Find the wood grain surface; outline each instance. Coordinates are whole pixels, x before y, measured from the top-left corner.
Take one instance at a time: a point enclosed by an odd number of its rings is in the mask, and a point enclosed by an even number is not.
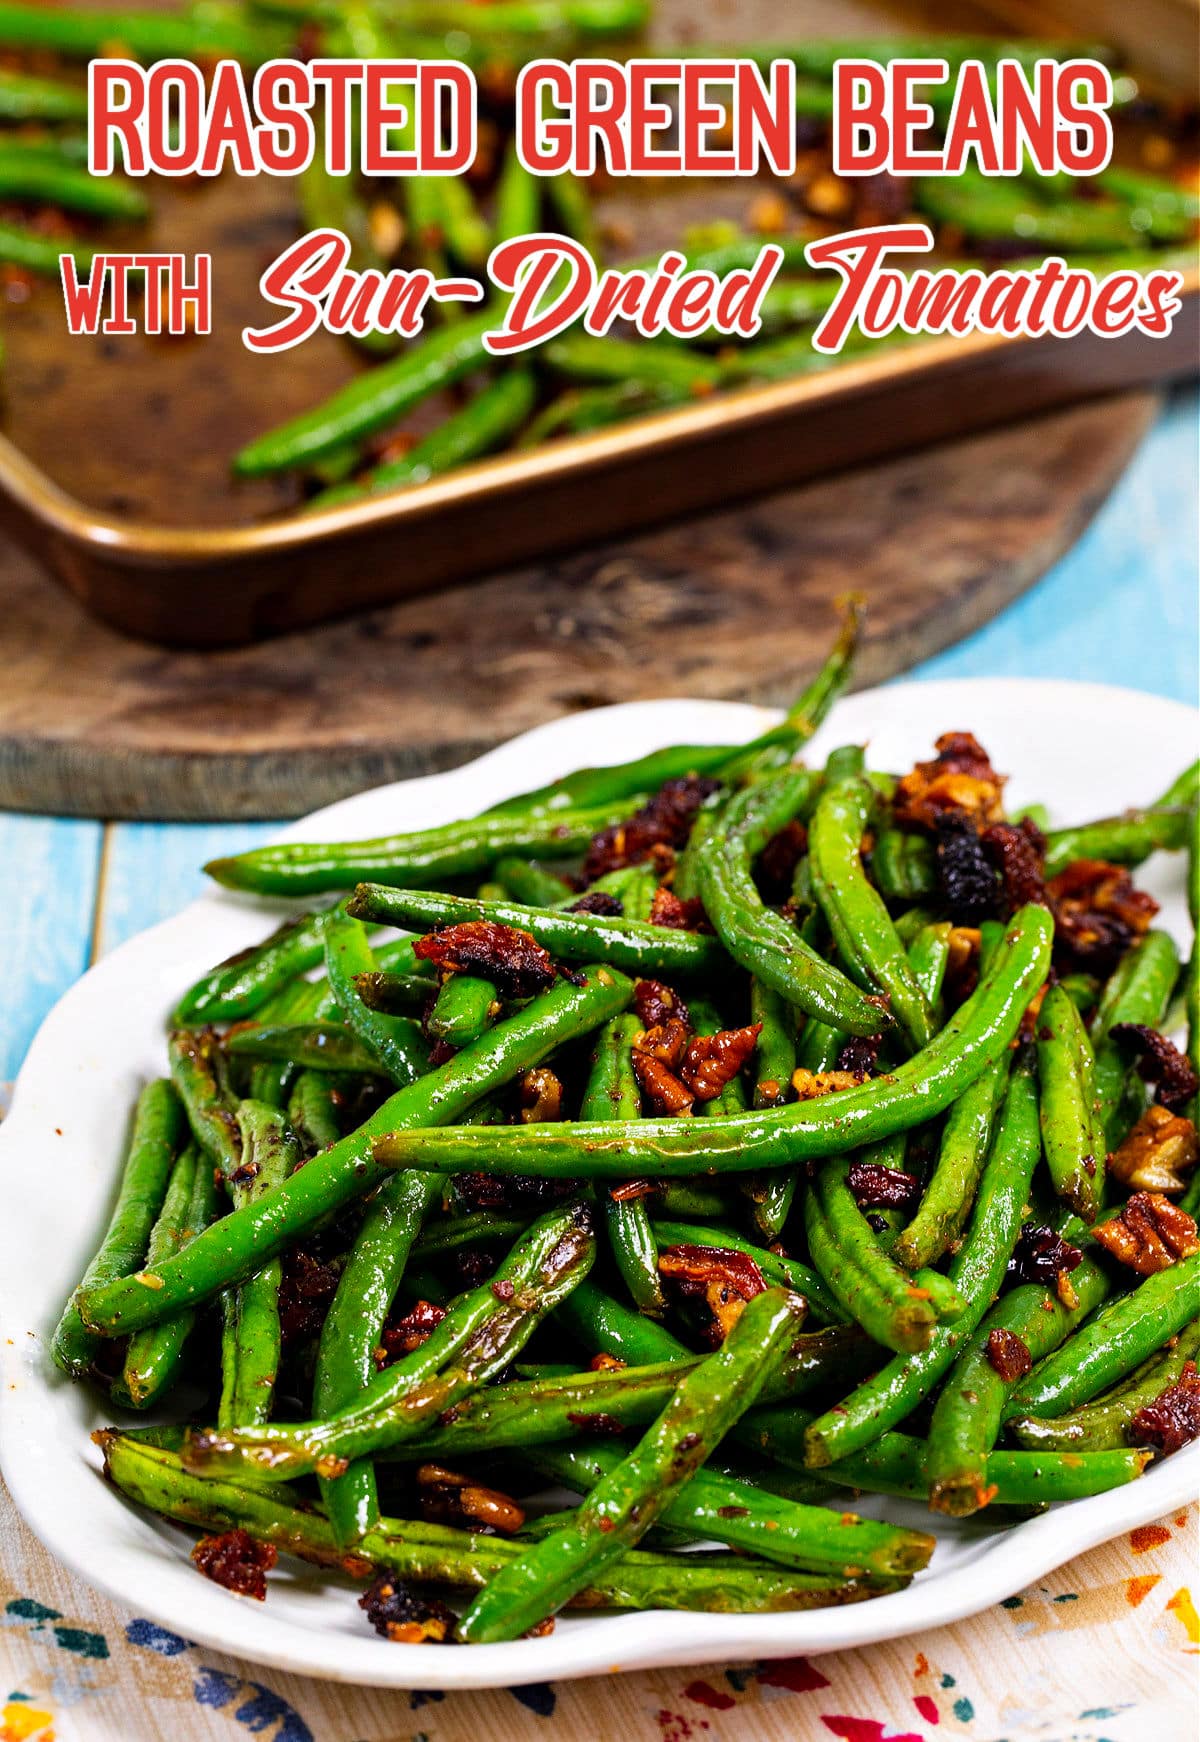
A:
[[[0,692],[0,808],[113,818],[240,818],[297,815],[363,786],[452,765],[540,721],[582,708],[654,696],[686,695],[783,703],[815,669],[833,628],[832,600],[851,587],[864,593],[872,615],[857,681],[870,684],[906,668],[983,625],[1032,582],[1072,543],[1123,468],[1154,414],[1156,396],[1137,391],[784,492],[755,502],[257,646],[215,653],[175,653],[133,642],[91,620],[14,549],[0,549],[0,610],[5,627],[5,681]]]

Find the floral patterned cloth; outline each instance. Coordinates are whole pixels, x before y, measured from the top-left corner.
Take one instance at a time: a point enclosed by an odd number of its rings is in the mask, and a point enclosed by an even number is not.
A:
[[[863,1649],[807,1659],[659,1671],[482,1693],[402,1693],[344,1687],[260,1668],[193,1644],[142,1616],[123,1611],[67,1573],[29,1534],[0,1488],[0,1742],[357,1742],[797,1742],[1104,1742],[1194,1742],[1197,1732],[1200,1625],[1192,1594],[1199,1580],[1195,1507],[1118,1538],[1070,1563],[1036,1586],[955,1626]]]

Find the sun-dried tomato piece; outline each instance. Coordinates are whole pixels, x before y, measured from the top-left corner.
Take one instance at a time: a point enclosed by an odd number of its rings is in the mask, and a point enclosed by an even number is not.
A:
[[[673,1071],[677,1071],[682,1062],[692,1037],[690,1027],[678,1017],[669,1017],[659,1025],[642,1030],[633,1042],[635,1050],[653,1057]]]
[[[274,1544],[257,1540],[242,1528],[235,1528],[221,1534],[204,1536],[193,1548],[191,1557],[194,1565],[206,1577],[229,1591],[264,1602],[267,1592],[266,1573],[274,1567],[278,1559],[278,1551]]]
[[[698,930],[707,925],[707,918],[701,901],[697,897],[682,901],[668,886],[660,885],[654,892],[649,913],[649,923],[670,929],[693,931]]]
[[[1134,1415],[1129,1425],[1129,1437],[1134,1444],[1155,1446],[1165,1455],[1170,1455],[1200,1436],[1200,1379],[1195,1362],[1189,1360],[1184,1366],[1177,1381]]]
[[[1023,1227],[1008,1266],[1010,1273],[1021,1282],[1055,1285],[1061,1273],[1073,1271],[1082,1261],[1082,1251],[1064,1240],[1052,1227],[1043,1225]]]
[[[1134,939],[1145,932],[1158,911],[1158,903],[1149,894],[1134,887],[1128,868],[1099,860],[1075,860],[1047,883],[1046,893],[1055,918],[1055,963],[1061,970],[1077,969],[1107,977]]]
[[[338,1284],[337,1272],[299,1247],[286,1249],[282,1258],[282,1277],[278,1296],[281,1340],[285,1345],[316,1336],[324,1321]]]
[[[521,1104],[521,1122],[526,1123],[554,1122],[562,1119],[563,1085],[558,1076],[546,1066],[539,1066],[524,1072],[519,1081],[519,1093]]]
[[[756,1047],[763,1026],[759,1023],[736,1029],[721,1030],[710,1036],[696,1036],[689,1044],[680,1069],[680,1077],[699,1102],[714,1100],[739,1073]]]
[[[375,1356],[377,1365],[381,1367],[412,1352],[425,1342],[446,1316],[446,1310],[441,1306],[420,1298],[408,1312],[399,1318],[387,1320],[381,1332],[381,1342]]]
[[[1092,1229],[1093,1238],[1122,1263],[1139,1275],[1150,1275],[1169,1267],[1178,1260],[1200,1252],[1200,1238],[1195,1220],[1161,1193],[1139,1191],[1128,1200],[1119,1216],[1099,1224]]]
[[[957,924],[973,926],[997,914],[1000,885],[996,872],[972,818],[963,812],[950,810],[939,814],[934,824],[936,841],[935,853],[937,876],[951,919]]]
[[[1026,903],[1045,904],[1047,899],[1044,873],[1045,837],[1030,818],[1023,818],[1019,824],[992,822],[981,831],[980,839],[989,858],[999,871],[1004,911],[1009,915]]]
[[[622,1370],[628,1365],[621,1359],[606,1352],[601,1352],[593,1356],[589,1364],[589,1371],[606,1372]]]
[[[935,742],[936,759],[918,763],[898,784],[893,804],[894,819],[901,826],[919,826],[933,830],[939,817],[948,811],[966,813],[981,823],[1001,820],[1001,797],[1006,778],[995,773],[988,756],[971,733],[955,732],[941,735]]]
[[[1191,1120],[1157,1105],[1147,1108],[1117,1149],[1108,1158],[1108,1171],[1129,1188],[1168,1193],[1182,1191],[1187,1183],[1184,1176],[1200,1162],[1200,1138]]]
[[[651,1053],[642,1051],[635,1047],[631,1055],[633,1070],[651,1112],[670,1116],[686,1114],[690,1111],[694,1097],[669,1067]]]
[[[576,1188],[570,1180],[555,1180],[539,1176],[512,1175],[503,1177],[480,1172],[471,1172],[455,1176],[455,1196],[462,1209],[514,1210],[530,1202],[549,1202],[572,1193]]]
[[[622,917],[624,912],[623,903],[615,896],[607,892],[598,890],[587,892],[565,910],[569,912],[589,914],[602,917]]]
[[[491,921],[477,920],[449,926],[415,940],[412,951],[419,959],[428,960],[445,970],[477,975],[494,983],[502,996],[509,998],[525,998],[547,989],[556,980],[556,970],[548,951],[526,931]]]
[[[756,865],[756,879],[758,888],[767,905],[779,905],[790,896],[797,866],[807,849],[807,830],[801,822],[794,819],[769,839],[758,857]]]
[[[469,1529],[482,1529],[510,1535],[520,1529],[525,1521],[525,1512],[510,1496],[498,1490],[482,1485],[464,1474],[433,1464],[424,1464],[418,1467],[416,1474],[421,1514],[426,1520]]]
[[[660,981],[643,978],[635,983],[633,1005],[639,1019],[647,1029],[663,1024],[671,1017],[677,1018],[686,1026],[690,1026],[690,1016],[687,1006],[677,992]]]
[[[800,1067],[792,1075],[792,1085],[799,1101],[807,1101],[831,1094],[859,1087],[862,1079],[852,1071],[838,1070],[823,1072],[812,1072]]]
[[[899,1208],[904,1209],[915,1203],[920,1194],[920,1183],[914,1175],[880,1164],[856,1160],[850,1162],[847,1172],[847,1185],[859,1209]]]
[[[658,844],[677,849],[685,845],[697,812],[707,797],[718,789],[718,783],[704,778],[689,776],[667,781],[648,803],[626,821],[609,826],[594,837],[585,856],[582,874],[589,884],[608,872],[643,862]]]
[[[989,1332],[986,1347],[986,1358],[993,1369],[1005,1382],[1012,1382],[1029,1373],[1033,1365],[1032,1357],[1028,1347],[1020,1337],[1005,1329],[997,1327]]]
[[[712,1317],[706,1335],[714,1348],[721,1343],[749,1300],[765,1289],[766,1283],[758,1264],[747,1255],[735,1250],[684,1243],[663,1249],[659,1255],[659,1272],[685,1298],[703,1302]]]
[[[862,1082],[875,1074],[883,1036],[881,1032],[870,1036],[850,1036],[843,1045],[836,1060],[836,1071],[853,1075]]]
[[[419,1594],[389,1573],[382,1573],[359,1599],[359,1605],[377,1632],[392,1642],[406,1644],[443,1643],[452,1636],[456,1619],[452,1611],[438,1599]]]
[[[1118,1023],[1109,1030],[1113,1038],[1128,1045],[1139,1054],[1137,1069],[1143,1080],[1156,1086],[1155,1100],[1170,1112],[1179,1112],[1200,1090],[1200,1079],[1187,1056],[1168,1038],[1149,1026],[1131,1023]]]

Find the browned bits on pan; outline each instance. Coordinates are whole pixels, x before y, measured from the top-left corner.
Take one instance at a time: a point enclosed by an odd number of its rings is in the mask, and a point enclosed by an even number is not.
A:
[[[847,1172],[847,1185],[859,1209],[897,1208],[906,1210],[915,1203],[920,1194],[920,1183],[914,1175],[881,1164],[854,1160],[849,1165]]]
[[[936,873],[951,918],[956,924],[973,926],[997,914],[1000,886],[995,869],[979,834],[975,820],[965,812],[950,810],[938,814],[934,820]]]
[[[379,1576],[359,1599],[359,1604],[378,1633],[392,1642],[403,1644],[444,1643],[452,1634],[456,1619],[453,1612],[437,1598],[419,1595],[388,1572]]]
[[[1044,873],[1045,837],[1030,818],[1024,818],[1017,824],[1002,822],[991,823],[982,830],[980,838],[989,858],[999,871],[1004,909],[1007,915],[1026,903],[1047,903]]]
[[[713,1348],[721,1343],[749,1300],[765,1289],[765,1279],[756,1262],[746,1254],[730,1249],[685,1243],[667,1248],[660,1252],[658,1267],[661,1275],[676,1287],[683,1298],[702,1301],[711,1315],[707,1335]]]
[[[526,1123],[554,1122],[562,1119],[563,1085],[557,1075],[546,1066],[533,1068],[523,1073],[519,1083],[519,1093],[521,1104],[521,1122]]]
[[[792,1085],[799,1101],[813,1100],[828,1094],[839,1092],[859,1087],[861,1079],[852,1071],[838,1070],[823,1072],[812,1072],[800,1067],[792,1075]]]
[[[1107,976],[1133,940],[1145,932],[1158,911],[1158,904],[1150,895],[1135,888],[1127,868],[1099,860],[1075,860],[1046,885],[1048,899],[1055,916],[1055,965]]]
[[[590,884],[606,873],[645,861],[655,846],[662,845],[677,849],[685,845],[696,814],[704,800],[717,789],[718,783],[692,775],[666,782],[648,803],[627,820],[604,829],[593,838],[584,861],[582,876]]]
[[[1155,1085],[1155,1100],[1170,1112],[1179,1112],[1200,1090],[1200,1079],[1187,1056],[1169,1039],[1151,1027],[1130,1023],[1119,1023],[1109,1031],[1116,1041],[1130,1045],[1139,1055],[1137,1070],[1143,1080]]]
[[[680,1075],[697,1100],[704,1102],[715,1099],[740,1072],[756,1048],[762,1024],[753,1024],[742,1028],[721,1030],[710,1036],[697,1036],[690,1042],[683,1060]]]
[[[899,826],[916,826],[934,830],[939,818],[948,812],[965,813],[979,824],[1002,820],[1002,793],[1006,778],[995,773],[987,754],[970,732],[949,732],[939,737],[935,742],[936,758],[917,764],[898,784],[893,807],[894,819]]]
[[[1029,1373],[1033,1365],[1032,1357],[1026,1344],[1019,1336],[1005,1329],[997,1327],[989,1332],[986,1347],[986,1359],[999,1377],[1006,1382],[1013,1382]]]
[[[206,1577],[231,1592],[264,1601],[267,1593],[266,1574],[277,1563],[278,1551],[273,1544],[257,1540],[242,1528],[235,1528],[218,1535],[205,1536],[194,1546],[191,1557],[194,1565]]]
[[[1200,1380],[1195,1361],[1188,1361],[1183,1368],[1178,1381],[1164,1390],[1158,1397],[1135,1414],[1130,1422],[1129,1437],[1134,1444],[1155,1446],[1165,1455],[1169,1455],[1200,1436]]]
[[[636,1014],[646,1029],[663,1024],[669,1017],[678,1018],[685,1026],[690,1025],[690,1016],[687,1006],[676,991],[659,981],[648,978],[635,982],[633,1003]]]
[[[683,901],[668,887],[661,885],[654,892],[649,913],[649,923],[671,929],[690,931],[698,930],[706,926],[706,916],[702,904],[697,897]]]
[[[604,917],[621,917],[624,911],[622,902],[616,897],[604,891],[592,891],[586,893],[568,907],[566,911]]]
[[[1108,1158],[1108,1171],[1127,1187],[1163,1193],[1182,1191],[1187,1183],[1184,1176],[1200,1162],[1200,1139],[1191,1120],[1157,1105],[1148,1107],[1117,1149]]]
[[[470,1529],[479,1528],[511,1535],[523,1526],[526,1513],[511,1497],[500,1491],[480,1484],[470,1477],[434,1464],[423,1464],[416,1472],[421,1514],[425,1520]]]
[[[1074,1270],[1082,1261],[1082,1251],[1064,1240],[1052,1227],[1043,1225],[1023,1227],[1008,1266],[1011,1274],[1021,1282],[1055,1285],[1062,1273]]]
[[[1178,1260],[1200,1252],[1200,1236],[1194,1219],[1160,1193],[1139,1191],[1130,1198],[1118,1217],[1099,1224],[1092,1229],[1093,1238],[1122,1263],[1140,1275],[1150,1275],[1167,1268]]]
[[[694,1097],[669,1067],[651,1053],[642,1051],[635,1047],[631,1056],[634,1073],[649,1109],[656,1114],[671,1116],[685,1114],[690,1111]]]
[[[879,1052],[882,1041],[882,1033],[869,1036],[850,1036],[841,1048],[836,1061],[836,1071],[851,1074],[862,1082],[874,1075],[877,1065]]]
[[[381,1333],[381,1345],[376,1351],[376,1363],[381,1367],[414,1351],[425,1343],[445,1317],[445,1308],[420,1298],[406,1314],[385,1324]]]
[[[428,960],[444,970],[478,975],[494,983],[502,997],[525,998],[545,990],[555,982],[556,970],[548,951],[524,930],[490,921],[479,920],[453,925],[417,939],[412,948],[418,958]]]
[[[319,1332],[337,1288],[338,1275],[331,1267],[316,1259],[301,1248],[294,1247],[285,1251],[282,1260],[282,1278],[279,1293],[280,1330],[284,1345],[315,1336]]]

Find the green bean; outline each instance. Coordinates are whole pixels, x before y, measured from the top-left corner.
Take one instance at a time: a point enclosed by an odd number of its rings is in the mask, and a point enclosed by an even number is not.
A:
[[[880,1262],[866,1269],[872,1232],[851,1198],[850,1205],[863,1228],[857,1230],[839,1200],[850,1195],[846,1189],[835,1206],[836,1221],[831,1217],[829,1193],[811,1189],[805,1200],[805,1224],[811,1258],[841,1307],[860,1324],[874,1340],[903,1353],[927,1348],[938,1320],[927,1293],[908,1274],[891,1264],[877,1246],[874,1252]],[[829,1163],[822,1173],[839,1164]]]
[[[1108,1491],[1140,1477],[1151,1457],[1148,1452],[1132,1451],[1085,1454],[1066,1454],[1000,1451],[989,1454],[984,1480],[995,1506],[1024,1506],[1073,1500]],[[912,1499],[924,1499],[929,1483],[924,1467],[924,1442],[899,1433],[888,1433],[873,1445],[845,1459],[830,1470],[830,1479],[860,1488]]]
[[[584,380],[635,383],[641,388],[671,387],[695,397],[714,392],[721,379],[721,367],[681,344],[670,343],[653,345],[580,333],[553,339],[544,346],[542,354],[547,367],[561,374]]]
[[[434,1222],[422,1228],[413,1248],[413,1255],[421,1260],[471,1245],[510,1242],[522,1233],[533,1218],[499,1217],[492,1210],[480,1210]]]
[[[352,888],[365,878],[399,888],[406,885],[424,888],[443,880],[483,870],[508,851],[535,852],[551,857],[568,857],[585,849],[597,831],[627,817],[632,799],[625,793],[585,809],[558,808],[553,814],[506,812],[370,841],[335,844],[284,843],[209,862],[204,870],[220,884],[257,893],[283,895]]]
[[[1000,1286],[1017,1234],[1040,1149],[1036,1087],[1029,1067],[1020,1064],[1012,1074],[980,1185],[968,1232],[949,1269],[949,1279],[966,1306],[954,1325],[937,1325],[928,1347],[916,1354],[894,1357],[877,1374],[807,1427],[805,1439],[809,1467],[821,1468],[863,1448],[906,1417],[935,1386],[978,1325]]]
[[[630,1002],[632,983],[608,968],[587,973],[581,987],[563,981],[496,1026],[449,1061],[391,1096],[362,1127],[308,1162],[262,1202],[237,1209],[140,1282],[135,1280],[85,1288],[79,1299],[86,1326],[112,1336],[156,1322],[250,1274],[322,1218],[382,1183],[387,1171],[370,1160],[373,1139],[406,1123],[446,1121],[460,1117],[472,1104],[543,1060],[554,1048],[595,1028]]]
[[[1108,1272],[1086,1257],[1071,1273],[1072,1305],[1067,1306],[1057,1293],[1032,1282],[1013,1289],[993,1306],[956,1360],[936,1403],[930,1428],[926,1460],[931,1508],[955,1516],[967,1516],[990,1502],[987,1463],[999,1434],[1008,1399],[1017,1379],[1004,1379],[989,1357],[989,1339],[994,1331],[1020,1340],[1035,1363],[1070,1337],[1111,1290]]]
[[[114,1383],[112,1393],[114,1400],[125,1407],[146,1408],[169,1382],[182,1350],[182,1340],[173,1336],[181,1322],[177,1320],[131,1339],[121,1378]],[[149,1235],[145,1256],[148,1265],[153,1265],[181,1247],[192,1234],[191,1219],[198,1172],[212,1181],[212,1168],[193,1144],[181,1151],[173,1165],[161,1209]],[[164,1332],[175,1342],[174,1359],[164,1363],[155,1357]]]
[[[1122,1113],[1122,1095],[1133,1073],[1128,1051],[1110,1036],[1112,1027],[1126,1022],[1156,1027],[1161,1023],[1180,964],[1174,941],[1167,933],[1151,929],[1131,947],[1107,985],[1093,1023],[1095,1108],[1109,1150],[1115,1149],[1124,1136],[1126,1122]]]
[[[496,245],[534,233],[537,229],[541,200],[541,181],[522,163],[514,137],[506,147],[496,187],[493,226]]]
[[[658,1254],[644,1196],[618,1198],[609,1193],[600,1194],[613,1259],[638,1310],[658,1317],[666,1311],[658,1271]],[[642,1026],[636,1015],[625,1014],[613,1018],[597,1036],[580,1110],[580,1117],[630,1121],[640,1117],[640,1094],[632,1063],[632,1045]]]
[[[292,1063],[304,1069],[386,1077],[388,1073],[377,1054],[366,1048],[346,1026],[336,1023],[300,1023],[232,1030],[225,1038],[225,1048],[231,1056],[255,1059],[275,1059]]]
[[[810,823],[809,850],[815,893],[847,967],[865,987],[887,992],[894,1017],[915,1047],[926,1046],[934,1033],[932,1010],[909,966],[906,954],[879,894],[868,883],[861,863],[861,842],[873,802],[872,788],[862,778],[826,783]]]
[[[631,1366],[692,1359],[692,1353],[658,1322],[607,1294],[588,1277],[556,1309],[555,1322],[562,1325],[589,1353],[606,1353]]]
[[[1023,187],[986,178],[978,170],[964,169],[955,177],[918,177],[912,184],[912,196],[917,209],[941,225],[955,227],[973,239],[1017,239],[1034,247],[1071,252],[1135,249],[1145,244],[1145,232],[1133,222],[1134,215],[1128,207],[1072,198],[1047,205],[1031,198]]]
[[[777,777],[736,796],[725,810],[721,829],[705,839],[698,857],[699,883],[705,909],[727,950],[741,965],[797,1008],[850,1033],[871,1034],[887,1023],[886,1013],[806,944],[792,924],[765,906],[754,885],[751,863],[768,839],[801,810],[814,790],[815,776],[801,769]]]
[[[644,28],[649,15],[648,0],[489,0],[487,11],[482,16],[471,0],[385,0],[384,15],[390,23],[439,35],[443,33],[488,34],[504,37],[579,35],[586,36],[634,36]]]
[[[800,1323],[793,1296],[772,1288],[751,1300],[728,1333],[722,1347],[681,1380],[669,1404],[636,1447],[594,1486],[571,1523],[533,1546],[486,1585],[459,1622],[458,1637],[471,1643],[511,1639],[559,1608],[593,1576],[641,1539],[732,1425],[754,1401],[770,1373],[780,1364]]]
[[[495,867],[495,876],[515,900],[530,906],[545,907],[574,902],[578,897],[561,876],[531,861],[510,855],[499,860]]]
[[[223,1320],[221,1347],[222,1385],[218,1416],[220,1423],[265,1421],[270,1415],[281,1350],[279,1291],[282,1278],[281,1261],[277,1255],[240,1283],[223,1291]],[[296,1138],[275,1109],[246,1099],[237,1108],[236,1121],[240,1139],[240,1165],[234,1174],[225,1178],[235,1207],[253,1206],[268,1198],[286,1179],[302,1158]]]
[[[932,845],[927,837],[889,827],[878,830],[871,854],[871,873],[880,892],[889,900],[913,902],[925,899],[934,894],[937,887],[936,870]]]
[[[329,1415],[351,1404],[377,1375],[375,1355],[389,1311],[423,1220],[436,1194],[436,1181],[410,1172],[397,1175],[385,1183],[370,1202],[338,1282],[337,1290],[321,1331],[314,1378],[313,1409],[317,1416]],[[356,1541],[377,1523],[379,1510],[374,1468],[368,1459],[354,1463],[339,1477],[321,1480],[321,1492],[336,1538],[345,1545]]]
[[[520,1543],[434,1524],[384,1518],[356,1544],[350,1557],[337,1543],[330,1525],[320,1514],[293,1501],[287,1488],[244,1487],[189,1474],[175,1453],[107,1428],[100,1437],[107,1475],[124,1494],[153,1511],[211,1534],[236,1528],[310,1562],[362,1577],[377,1569],[399,1579],[477,1590],[524,1552]],[[896,1579],[851,1580],[831,1585],[828,1574],[806,1575],[740,1555],[664,1555],[632,1550],[595,1583],[572,1599],[573,1607],[763,1613],[860,1600],[897,1587]]]
[[[804,1570],[826,1571],[846,1578],[870,1574],[907,1576],[927,1566],[935,1543],[930,1535],[787,1500],[738,1477],[717,1474],[706,1468],[696,1471],[661,1514],[664,1525],[696,1537],[720,1540],[739,1550]],[[613,1473],[623,1459],[624,1447],[602,1440],[532,1450],[529,1459],[540,1473],[583,1494]]]
[[[216,1428],[192,1433],[185,1449],[185,1461],[191,1468],[218,1472],[249,1468],[265,1480],[278,1481],[315,1471],[319,1476],[340,1477],[355,1460],[420,1436],[421,1428],[458,1404],[506,1367],[524,1346],[542,1318],[586,1274],[594,1258],[595,1244],[586,1207],[577,1202],[554,1207],[522,1236],[491,1280],[460,1299],[421,1347],[363,1385],[346,1405],[321,1419],[298,1424]]]
[[[324,926],[324,957],[330,990],[354,1037],[377,1059],[385,1074],[400,1088],[412,1083],[428,1065],[428,1054],[421,1031],[410,1019],[379,1012],[364,1004],[357,990],[357,978],[375,973],[378,967],[364,928],[356,919],[336,910],[327,915]]]
[[[450,414],[400,458],[380,465],[361,478],[323,490],[306,504],[308,512],[425,482],[495,450],[528,419],[536,398],[534,378],[530,369],[515,367],[502,372],[461,409]]]
[[[60,257],[66,255],[73,257],[77,273],[84,275],[90,272],[97,249],[69,238],[51,236],[11,223],[0,223],[0,262],[18,266],[36,274],[58,280],[61,272]]]
[[[40,78],[24,72],[0,68],[0,119],[12,121],[86,121],[88,112],[86,91],[53,80]],[[15,146],[22,142],[14,139],[4,143]]]
[[[1173,809],[1132,811],[1119,816],[1052,832],[1048,835],[1045,868],[1047,877],[1053,877],[1076,859],[1099,859],[1129,866],[1141,865],[1155,850],[1175,850],[1183,847],[1187,837],[1188,808],[1181,806]]]
[[[1184,996],[1186,1012],[1188,1056],[1194,1070],[1200,1077],[1200,804],[1193,811],[1189,833],[1187,887],[1189,912],[1193,929],[1193,942],[1184,974]],[[1182,1200],[1183,1207],[1194,1216],[1200,1213],[1200,1168],[1198,1168]],[[1189,1102],[1188,1113],[1194,1124],[1200,1123],[1200,1093]]]
[[[516,442],[518,450],[539,448],[546,442],[564,433],[584,434],[687,404],[691,397],[687,390],[677,385],[631,382],[563,390],[552,399],[528,423]]]
[[[935,1264],[956,1243],[970,1213],[985,1162],[994,1123],[1008,1080],[1008,1060],[1001,1056],[968,1086],[949,1110],[941,1136],[937,1162],[912,1220],[900,1233],[890,1247],[892,1257],[907,1269],[915,1270]]]
[[[1123,1377],[1200,1314],[1200,1255],[1193,1255],[1149,1276],[1130,1292],[1113,1300],[1070,1339],[1040,1362],[1011,1393],[1007,1415],[1059,1416],[1087,1401]]]
[[[1194,1362],[1200,1352],[1200,1320],[1184,1327],[1173,1344],[1149,1358],[1126,1380],[1094,1401],[1050,1420],[1034,1415],[1012,1418],[1007,1429],[1023,1448],[1036,1450],[1095,1452],[1122,1449],[1138,1440],[1132,1422],[1141,1409],[1157,1400],[1167,1388],[1177,1383],[1187,1362]]]
[[[846,1317],[833,1293],[815,1270],[797,1260],[746,1240],[724,1226],[702,1226],[655,1217],[652,1224],[657,1240],[666,1245],[690,1244],[735,1251],[753,1259],[768,1281],[788,1287],[805,1298],[816,1318],[826,1323],[843,1323]]]
[[[574,963],[610,962],[616,966],[641,973],[711,975],[719,972],[726,959],[718,941],[702,934],[594,914],[532,909],[517,903],[484,902],[422,890],[390,888],[380,884],[360,884],[347,904],[348,913],[380,923],[412,924],[426,930],[480,920],[511,926],[528,932],[558,960]]]
[[[144,62],[175,58],[216,58],[224,54],[253,65],[288,52],[287,34],[261,24],[250,27],[238,7],[221,4],[198,5],[181,14],[162,14],[145,11],[111,12],[76,11],[26,4],[0,3],[0,41],[10,48],[49,49],[62,56],[88,60],[121,50]]]
[[[323,1071],[302,1070],[297,1078],[288,1101],[287,1114],[289,1123],[314,1154],[333,1145],[342,1135],[338,1111],[338,1079]]]
[[[499,1010],[497,989],[492,982],[483,977],[452,972],[444,980],[426,1020],[426,1028],[430,1034],[452,1046],[459,1047],[475,1039],[486,1030]]]
[[[902,1317],[911,1308],[914,1298],[926,1298],[936,1322],[951,1323],[962,1315],[965,1304],[944,1277],[932,1269],[922,1269],[910,1276],[884,1251],[849,1187],[850,1157],[838,1157],[819,1171],[813,1193],[844,1256],[882,1292],[896,1317]],[[863,1158],[877,1157],[877,1148],[863,1152]],[[876,1158],[875,1165],[891,1165]],[[926,1339],[922,1337],[916,1346],[923,1346]]]
[[[751,978],[751,1023],[759,1026],[760,1031],[755,1052],[755,1084],[752,1104],[757,1109],[783,1105],[790,1098],[792,1077],[796,1066],[796,1014],[777,992],[756,978]],[[779,1238],[793,1204],[797,1180],[795,1171],[782,1171],[748,1183],[745,1188],[756,1228],[766,1242]]]
[[[1038,1066],[1041,1090],[1040,1113],[1043,1149],[1055,1191],[1086,1223],[1094,1221],[1099,1206],[1105,1160],[1104,1138],[1095,1114],[1094,1060],[1091,1045],[1073,1002],[1056,986],[1049,988],[1038,1015]]]
[[[253,477],[304,466],[401,418],[426,398],[466,376],[483,363],[482,336],[496,323],[492,311],[424,336],[418,344],[354,379],[323,403],[250,442],[234,457],[233,470],[237,476]]]
[[[754,1112],[706,1120],[644,1120],[626,1128],[581,1121],[570,1125],[527,1125],[519,1131],[461,1129],[418,1135],[397,1132],[373,1143],[375,1159],[388,1167],[416,1165],[450,1173],[487,1167],[493,1173],[618,1179],[684,1177],[703,1172],[749,1172],[847,1152],[925,1122],[948,1106],[977,1076],[1005,1052],[1015,1036],[1028,1001],[1047,975],[1052,921],[1045,907],[1033,903],[1019,910],[1010,923],[1005,942],[975,989],[926,1049],[900,1067],[857,1088],[764,1113]]]
[[[133,1272],[141,1265],[168,1188],[175,1156],[187,1128],[180,1100],[169,1082],[161,1079],[146,1086],[138,1098],[116,1200],[104,1235],[75,1293],[64,1309],[52,1338],[51,1352],[56,1365],[74,1377],[81,1377],[91,1368],[99,1341],[80,1316],[76,1295],[85,1290],[97,1288]]]

